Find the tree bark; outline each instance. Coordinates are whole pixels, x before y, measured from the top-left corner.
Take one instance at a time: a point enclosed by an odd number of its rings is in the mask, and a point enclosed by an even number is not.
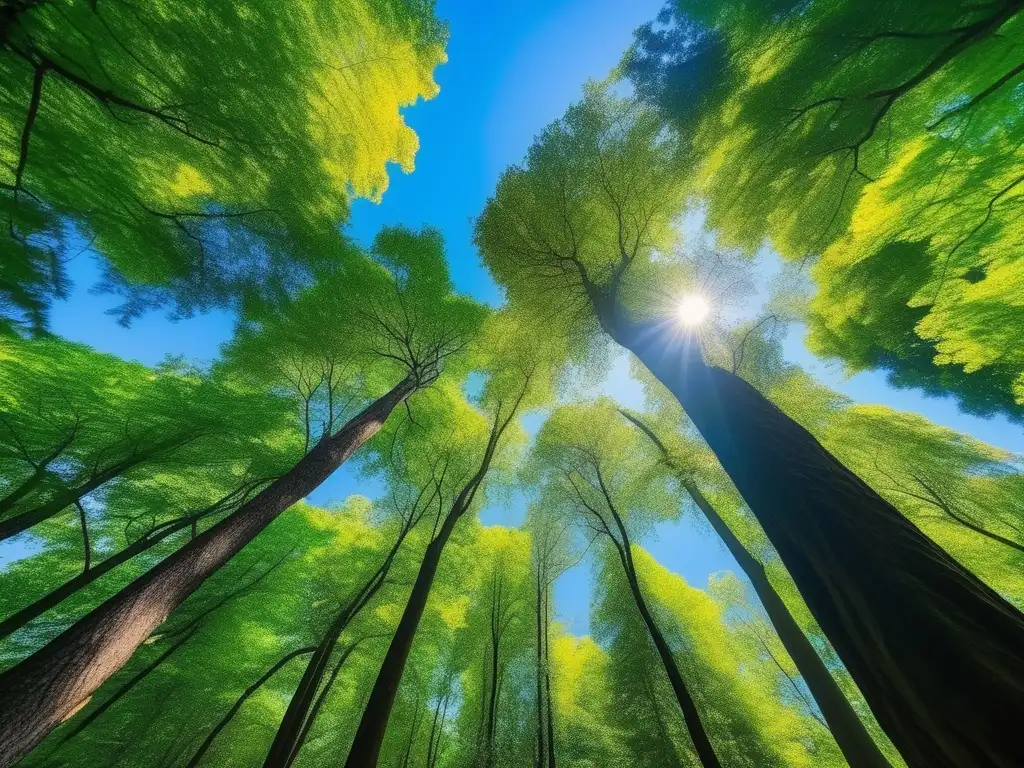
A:
[[[1019,713],[1024,711],[1024,616],[947,554],[819,444],[815,438],[740,377],[705,364],[693,339],[675,343],[660,329],[620,323],[610,329],[618,342],[633,352],[678,399],[757,518],[817,620],[890,738],[912,768],[1011,768],[1024,764],[1024,740],[1019,738]]]
[[[344,605],[321,640],[307,666],[279,727],[264,764],[265,768],[281,768],[291,764],[297,754],[300,734],[305,730],[304,725],[310,715],[310,711],[339,637],[351,622],[380,589],[400,548],[410,528],[405,525],[380,566],[360,589],[352,600]]]
[[[196,538],[73,625],[47,645],[0,676],[0,766],[8,766],[26,754],[129,659],[138,646],[190,594],[284,511],[316,488],[380,428],[394,407],[415,391],[414,381],[408,377],[366,408],[332,436],[321,441],[289,471],[232,514]]]
[[[679,474],[683,486],[750,581],[782,643],[805,681],[842,753],[851,766],[870,768],[889,768],[889,764],[846,697],[772,585],[762,564],[750,554],[695,484],[683,475],[659,437],[640,419],[625,411],[619,412],[641,430],[661,452],[664,463]]]
[[[650,612],[643,596],[634,570],[631,564],[626,569],[627,580],[635,602],[664,667],[686,723],[688,731],[701,764],[707,768],[720,768],[720,764],[704,727],[695,703],[683,679],[675,659],[659,627]]]

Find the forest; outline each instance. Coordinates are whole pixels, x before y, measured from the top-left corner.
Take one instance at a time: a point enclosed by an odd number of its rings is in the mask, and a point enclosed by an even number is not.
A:
[[[1020,768],[1024,763],[1024,234],[1024,0],[684,0],[475,3],[463,0],[0,0],[0,768],[368,767],[407,768]]]

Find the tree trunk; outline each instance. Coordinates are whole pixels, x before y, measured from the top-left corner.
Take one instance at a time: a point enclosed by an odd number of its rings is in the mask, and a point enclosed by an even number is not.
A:
[[[762,526],[812,612],[892,741],[912,768],[1011,768],[1024,765],[1024,740],[1019,738],[1019,715],[1024,709],[1024,616],[942,550],[907,519],[825,450],[816,439],[740,377],[704,363],[694,342],[674,342],[656,328],[619,327],[614,334],[674,394],[713,451]]]
[[[515,415],[526,392],[525,387],[507,417],[502,420],[500,401],[481,464],[476,473],[460,491],[435,538],[428,544],[411,593],[365,707],[344,768],[376,768],[382,743],[404,669],[418,626],[423,614],[443,551],[459,519],[470,507],[487,473],[501,437]]]
[[[491,621],[490,691],[487,707],[487,714],[483,755],[483,762],[485,766],[492,766],[494,762],[494,742],[495,724],[499,690],[498,681],[500,662],[500,630],[499,623],[500,595],[499,591],[498,604],[495,604],[495,597],[492,592]]]
[[[285,510],[316,488],[364,443],[378,431],[394,407],[414,391],[414,381],[407,378],[352,419],[338,433],[322,441],[285,474],[228,517],[196,538],[91,612],[37,652],[0,676],[0,766],[7,766],[25,755],[131,657],[132,653],[181,602]]]
[[[273,665],[256,681],[246,689],[211,731],[188,763],[187,768],[195,768],[220,732],[227,726],[248,699],[254,694],[272,677],[282,668],[296,657],[314,652],[315,647],[310,646],[295,650],[285,655]]]
[[[694,483],[686,477],[681,477],[682,484],[750,581],[782,643],[805,681],[842,753],[851,766],[870,768],[890,768],[888,762],[832,676],[772,585],[762,564],[750,554]],[[644,432],[662,453],[663,461],[672,469],[679,470],[665,446],[654,432],[640,419],[624,411],[619,412]]]
[[[288,706],[264,764],[265,768],[278,768],[289,765],[297,754],[299,737],[303,730],[334,649],[341,634],[351,622],[380,589],[409,529],[406,525],[402,530],[380,566],[360,589],[354,598],[342,608],[318,645]]]
[[[331,673],[311,709],[296,740],[290,757],[286,765],[290,767],[296,759],[312,728],[315,723],[321,709],[325,703],[337,677],[344,664],[360,643],[368,637],[362,637],[344,648]]]
[[[550,623],[549,608],[549,592],[550,586],[545,587],[544,602],[544,669],[546,693],[547,720],[546,724],[547,734],[548,768],[556,768],[556,757],[553,720],[553,710],[551,690],[549,644],[548,640]]]
[[[681,710],[700,762],[707,768],[720,768],[720,764],[708,737],[695,704],[683,679],[675,659],[661,631],[650,612],[640,589],[635,572],[631,568],[627,568],[627,579],[637,607],[658,653],[666,672]]]
[[[436,538],[428,545],[408,601],[391,643],[386,654],[365,708],[346,762],[346,768],[366,768],[377,765],[382,742],[407,659],[420,621],[426,605],[443,549],[449,538],[459,515],[453,509],[447,516]]]
[[[180,437],[164,441],[148,450],[128,457],[95,474],[75,488],[59,491],[54,498],[32,509],[0,522],[0,542],[13,537],[54,516],[113,479],[125,473],[136,466],[157,456],[171,451],[192,439]]]
[[[536,768],[544,768],[546,754],[544,738],[543,665],[542,596],[541,573],[539,566],[536,575],[536,678],[536,732],[535,736],[536,748]]]

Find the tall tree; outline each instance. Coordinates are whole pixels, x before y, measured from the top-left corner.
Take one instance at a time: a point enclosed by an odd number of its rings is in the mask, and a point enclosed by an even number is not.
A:
[[[0,210],[5,221],[0,306],[4,327],[43,332],[51,300],[67,293],[66,260],[87,249],[102,260],[105,287],[126,299],[118,311],[125,322],[153,306],[166,306],[177,316],[228,303],[250,313],[293,294],[317,270],[334,265],[340,239],[338,229],[354,196],[378,200],[388,185],[387,163],[411,169],[418,142],[400,109],[437,93],[432,71],[444,61],[447,27],[436,19],[432,2],[346,0],[326,6],[308,1],[286,9],[272,2],[198,9],[149,4],[143,7],[29,0],[5,4],[0,22],[0,129],[4,167],[0,181]]]
[[[1014,211],[1022,196],[1021,141],[1024,129],[1018,102],[1024,67],[1022,4],[1017,0],[971,5],[950,0],[878,2],[697,2],[672,0],[654,23],[642,27],[622,69],[642,96],[687,137],[692,150],[680,163],[721,237],[754,253],[767,237],[785,259],[816,262],[811,272],[820,289],[810,307],[810,346],[818,353],[841,358],[850,369],[882,368],[894,385],[920,387],[932,394],[953,394],[968,412],[1024,418],[1023,359],[1012,340],[1023,330],[1014,291],[1024,271],[1018,248],[1023,229]]]
[[[634,453],[640,441],[632,440],[629,429],[604,414],[574,406],[566,406],[556,411],[545,424],[538,436],[534,457],[549,468],[541,473],[547,476],[544,501],[577,517],[581,527],[609,545],[617,556],[637,610],[665,670],[697,755],[703,766],[717,766],[721,763],[709,738],[690,685],[686,681],[641,588],[633,556],[634,540],[652,526],[658,515],[669,516],[675,500],[666,490],[663,477],[658,479],[650,470],[652,465],[646,452]]]
[[[656,446],[666,465],[675,473],[684,489],[748,578],[783,645],[809,689],[839,747],[850,764],[886,768],[888,762],[810,642],[804,634],[772,584],[762,563],[748,550],[697,485],[694,469],[700,464],[685,454],[700,452],[700,447],[675,442],[674,450],[670,450],[658,434],[638,415],[622,410],[622,415],[636,426]]]
[[[682,147],[649,110],[592,89],[584,100],[542,133],[530,150],[525,165],[505,172],[477,225],[477,240],[487,261],[514,301],[533,308],[587,340],[599,329],[634,354],[678,399],[754,513],[813,613],[885,729],[908,763],[931,766],[1014,765],[1024,756],[1008,715],[1024,703],[1024,616],[953,559],[740,376],[705,362],[693,333],[679,333],[674,311],[689,282],[670,256],[677,239],[673,226],[686,191],[672,170]],[[552,313],[551,292],[561,294],[561,311]],[[913,636],[927,636],[932,640],[923,649]]]
[[[28,751],[126,661],[131,654],[179,603],[287,508],[316,488],[381,428],[391,411],[419,389],[435,381],[445,360],[460,350],[482,315],[478,305],[452,295],[439,235],[429,232],[419,235],[401,229],[381,233],[374,247],[378,262],[354,261],[343,277],[358,276],[362,295],[350,291],[339,296],[338,314],[330,319],[336,323],[345,318],[364,318],[365,333],[353,333],[352,354],[376,365],[371,372],[391,377],[391,384],[383,384],[371,376],[359,401],[363,408],[333,433],[328,433],[290,469],[235,512],[179,550],[24,661],[0,676],[4,715],[1,757],[12,760]],[[426,279],[406,280],[408,273],[421,271]]]
[[[506,433],[525,409],[536,407],[548,398],[553,385],[551,361],[557,358],[558,345],[551,343],[545,344],[536,324],[513,312],[493,315],[475,345],[478,363],[488,375],[481,397],[481,405],[486,411],[489,428],[481,429],[484,416],[462,416],[451,434],[461,440],[451,447],[458,452],[449,463],[450,490],[443,497],[445,504],[439,511],[407,604],[368,700],[348,756],[347,767],[376,765],[401,678],[445,548],[461,518],[471,509],[484,488],[488,475],[505,442]]]

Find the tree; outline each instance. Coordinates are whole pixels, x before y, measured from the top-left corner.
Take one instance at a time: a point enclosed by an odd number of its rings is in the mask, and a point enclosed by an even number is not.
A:
[[[553,385],[551,363],[554,345],[544,343],[537,326],[513,313],[493,316],[474,346],[480,363],[489,375],[480,401],[488,416],[462,414],[448,429],[451,460],[446,460],[447,493],[439,494],[438,512],[410,597],[368,699],[347,759],[348,767],[376,765],[400,681],[445,548],[461,518],[472,508],[503,445],[503,437],[523,410],[536,407],[548,397]]]
[[[366,286],[365,302],[357,303],[346,293],[348,316],[365,316],[366,335],[361,335],[363,359],[374,360],[398,382],[382,386],[371,378],[372,389],[360,400],[365,406],[332,434],[324,434],[314,448],[254,498],[141,577],[20,664],[0,676],[0,690],[5,690],[3,755],[18,756],[28,751],[121,665],[180,602],[281,513],[311,492],[381,428],[391,411],[418,390],[435,380],[445,359],[458,352],[480,318],[481,309],[470,301],[451,296],[451,288],[437,236],[428,233],[421,237],[402,230],[382,234],[376,245],[379,256],[394,272],[374,263],[359,272],[360,278],[377,278]],[[421,265],[433,281],[405,282],[406,270]]]
[[[551,681],[550,641],[552,616],[551,605],[551,593],[553,585],[560,575],[578,563],[580,557],[574,557],[572,527],[554,519],[535,507],[528,514],[532,545],[531,550],[532,578],[534,582],[536,631],[535,645],[536,653],[536,736],[536,763],[538,768],[555,768],[557,763]]]
[[[641,417],[621,410],[622,415],[639,429],[657,448],[666,466],[676,474],[683,488],[719,537],[751,583],[786,652],[793,660],[821,712],[823,718],[850,765],[879,766],[883,768],[889,764],[815,650],[796,622],[771,582],[764,566],[743,544],[698,486],[694,478],[701,461],[691,456],[702,449],[679,440],[672,451]]]
[[[817,261],[811,271],[819,290],[810,307],[811,346],[816,353],[838,357],[853,371],[874,367],[887,371],[892,384],[954,395],[968,412],[1022,418],[1021,359],[1012,340],[1022,332],[1013,289],[1021,278],[1020,224],[1013,212],[1022,192],[1020,141],[1024,128],[1016,95],[1024,68],[1019,40],[1024,19],[1018,0],[973,6],[948,1],[929,3],[926,14],[915,0],[868,5],[854,2],[687,2],[670,2],[655,23],[641,27],[622,68],[641,96],[686,135],[692,149],[681,167],[693,182],[693,192],[708,204],[709,222],[725,241],[755,252],[767,236],[785,259]]]
[[[0,417],[0,463],[4,468],[8,487],[0,503],[0,541],[21,534],[130,475],[149,468],[173,469],[196,464],[198,453],[234,450],[252,438],[252,427],[272,416],[273,398],[249,398],[207,374],[170,360],[155,371],[58,340],[27,342],[12,338],[3,341],[4,359],[0,372],[4,385],[5,412]]]
[[[674,500],[664,487],[664,480],[651,471],[652,463],[626,428],[606,406],[603,410],[566,406],[553,413],[539,435],[534,453],[536,459],[549,467],[544,494],[545,503],[576,517],[582,529],[610,544],[620,563],[637,610],[663,665],[699,760],[703,766],[717,766],[721,763],[710,741],[690,687],[685,680],[641,589],[633,555],[633,541],[649,529],[655,519],[670,516]]]
[[[487,262],[514,302],[530,307],[588,344],[598,328],[631,352],[672,392],[716,455],[769,538],[814,615],[890,737],[911,765],[973,765],[979,760],[1009,765],[1019,761],[1021,747],[1005,714],[1020,707],[1024,666],[1017,649],[1024,646],[1024,617],[949,556],[823,448],[815,438],[738,375],[706,363],[692,334],[676,331],[672,304],[687,290],[687,276],[669,256],[677,238],[671,225],[681,209],[685,190],[670,170],[681,147],[647,109],[594,90],[541,135],[529,151],[525,166],[507,169],[478,223],[476,238]],[[551,312],[550,291],[561,293],[561,311]],[[926,649],[911,639],[914,633],[932,638]]]
[[[0,26],[3,170],[0,204],[5,224],[0,300],[5,327],[39,333],[46,329],[48,305],[69,288],[63,262],[86,249],[102,259],[106,287],[126,299],[118,314],[126,323],[150,307],[167,306],[176,317],[229,303],[251,314],[292,295],[320,270],[333,267],[340,242],[338,231],[352,197],[380,198],[388,183],[386,165],[393,161],[410,171],[418,141],[399,110],[438,91],[432,72],[444,59],[447,28],[434,17],[433,2],[348,0],[326,6],[309,1],[286,9],[275,3],[185,9],[158,3],[143,7],[22,0],[5,5]]]

